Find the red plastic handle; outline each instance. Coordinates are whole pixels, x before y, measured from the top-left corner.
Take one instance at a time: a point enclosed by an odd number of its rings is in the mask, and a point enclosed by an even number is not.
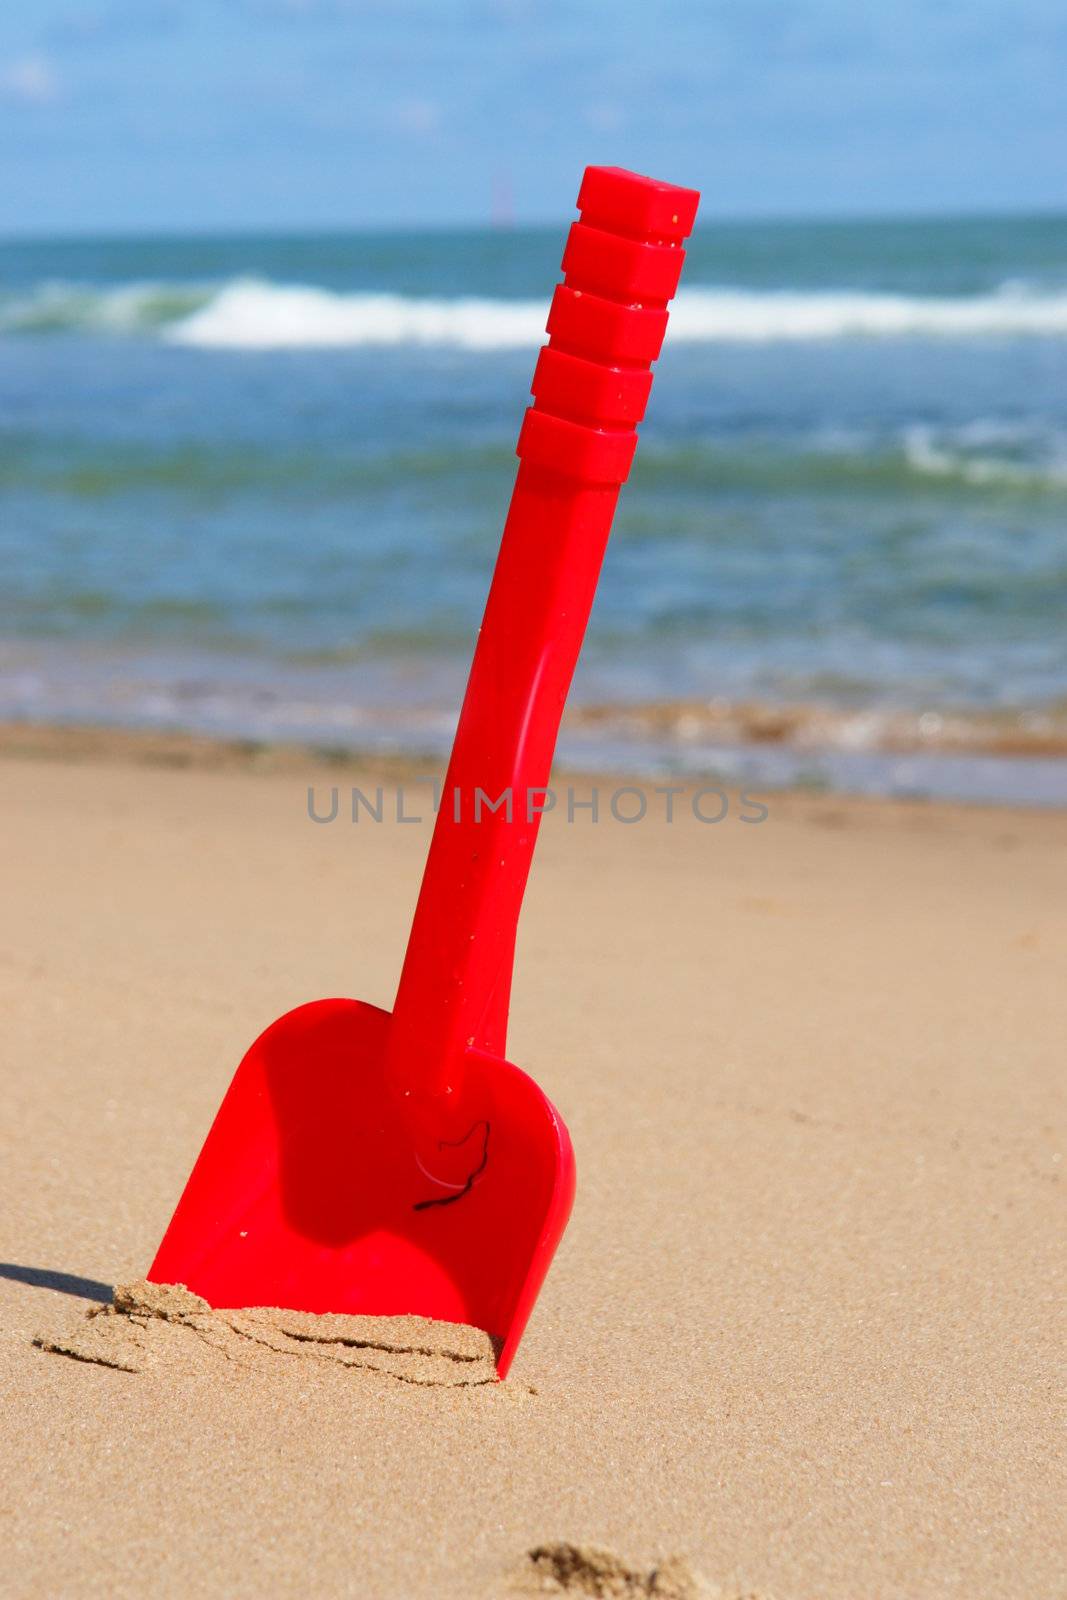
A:
[[[628,474],[652,380],[649,366],[659,353],[684,257],[681,241],[692,230],[699,194],[616,168],[587,168],[563,261],[565,280],[556,290],[547,325],[550,338],[539,357],[531,386],[535,404],[527,411],[517,446],[520,464],[460,718],[394,1008],[390,1045],[390,1073],[398,1090],[421,1097],[458,1090],[465,1051],[474,1046],[503,1056],[514,941],[562,712],[583,639],[621,484]]]

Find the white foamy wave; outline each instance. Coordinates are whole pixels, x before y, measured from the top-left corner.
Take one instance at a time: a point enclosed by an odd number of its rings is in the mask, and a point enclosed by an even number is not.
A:
[[[311,287],[283,286],[248,280],[228,284],[211,301],[167,332],[175,342],[206,347],[260,349],[288,347],[427,344],[489,350],[537,346],[544,338],[545,304],[540,300],[412,298],[388,294],[339,294]],[[1067,293],[1035,294],[1012,288],[990,295],[951,299],[923,298],[854,292],[758,292],[724,289],[693,289],[681,292],[672,310],[672,343],[810,341],[858,337],[1067,336]]]
[[[787,291],[693,290],[679,295],[671,320],[671,340],[743,342],[814,341],[856,337],[881,338],[965,338],[995,336],[1067,336],[1067,292],[1034,293],[1013,284],[994,293],[967,297],[943,298],[842,291],[795,292]]]
[[[278,285],[256,280],[239,280],[224,287],[209,303],[167,332],[173,342],[207,347],[252,349],[420,344],[453,346],[473,350],[520,348],[538,344],[544,338],[545,304],[541,301],[496,300],[485,298],[415,298],[383,293],[341,294],[310,286]]]
[[[389,293],[337,292],[314,286],[241,278],[220,284],[157,281],[105,286],[61,282],[41,283],[25,293],[0,300],[0,333],[33,334],[71,332],[154,335],[185,346],[239,350],[420,345],[487,351],[536,347],[544,338],[546,299],[497,299],[486,297],[413,297]],[[1038,290],[1008,283],[992,294],[944,298],[847,291],[755,291],[724,287],[683,289],[672,308],[671,343],[754,343],[827,341],[852,338],[904,338],[1067,337],[1067,290]]]
[[[906,430],[903,443],[905,459],[912,470],[922,475],[986,487],[1007,486],[1023,489],[1060,491],[1067,486],[1067,440],[1055,435],[1034,441],[1023,428],[993,423],[979,422],[941,433],[926,425],[916,425]]]

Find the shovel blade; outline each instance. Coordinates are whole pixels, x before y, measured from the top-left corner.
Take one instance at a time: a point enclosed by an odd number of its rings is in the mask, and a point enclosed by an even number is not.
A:
[[[301,1006],[273,1023],[255,1042],[237,1069],[148,1275],[155,1282],[181,1282],[219,1309],[266,1305],[318,1313],[415,1314],[478,1326],[497,1340],[499,1376],[505,1376],[569,1214],[574,1194],[574,1162],[569,1136],[557,1112],[533,1081],[503,1059],[471,1050],[457,1101],[417,1115],[390,1087],[385,1069],[391,1014],[360,1002],[334,998]]]

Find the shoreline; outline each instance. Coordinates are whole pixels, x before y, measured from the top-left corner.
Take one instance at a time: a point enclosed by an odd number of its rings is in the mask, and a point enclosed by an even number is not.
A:
[[[330,742],[227,736],[199,732],[78,722],[0,720],[0,760],[40,760],[64,764],[118,764],[179,770],[263,773],[339,772],[345,774],[375,774],[384,782],[398,784],[441,776],[447,757],[437,750],[421,754]],[[580,761],[556,760],[552,781],[588,786],[623,779],[651,788],[667,779],[693,790],[704,780],[732,790],[772,795],[777,799],[799,797],[866,806],[926,806],[1050,815],[1067,810],[1067,763],[1062,763],[1063,794],[1056,790],[1040,800],[1009,794],[1004,799],[980,793],[972,800],[953,792],[857,790],[816,782],[766,781],[767,774],[721,767],[657,769],[654,765],[625,762],[626,747],[600,753],[624,758]]]

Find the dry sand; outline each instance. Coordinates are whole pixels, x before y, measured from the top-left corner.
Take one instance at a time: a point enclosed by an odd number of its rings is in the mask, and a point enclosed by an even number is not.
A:
[[[1062,1426],[1062,1114],[1067,816],[771,795],[766,824],[701,826],[681,804],[674,824],[546,821],[521,936],[509,1054],[539,1080],[568,1118],[580,1162],[577,1209],[508,1382],[456,1387],[279,1348],[236,1360],[173,1319],[150,1318],[152,1349],[135,1372],[64,1358],[33,1345],[35,1335],[61,1342],[117,1284],[142,1277],[234,1065],[262,1025],[301,1000],[341,993],[389,1004],[427,841],[427,827],[308,822],[305,786],[357,781],[287,754],[214,751],[193,743],[11,733],[0,744],[4,909],[0,969],[4,1073],[0,1293],[4,1595],[311,1595],[414,1600],[490,1600],[519,1592],[817,1600],[1023,1599],[1064,1594]]]

